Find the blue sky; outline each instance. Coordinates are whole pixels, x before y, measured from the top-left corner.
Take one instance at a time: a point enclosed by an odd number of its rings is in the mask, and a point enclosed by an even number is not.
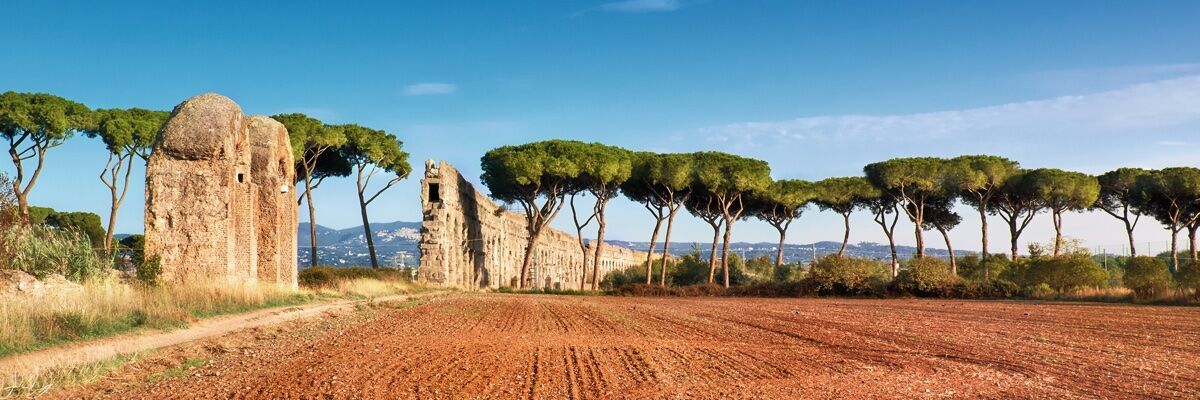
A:
[[[99,108],[132,106],[166,109],[195,94],[214,91],[234,98],[248,115],[301,111],[331,123],[358,123],[398,134],[418,167],[428,158],[450,161],[478,182],[478,157],[492,147],[549,138],[571,138],[657,151],[726,150],[770,161],[774,177],[811,179],[859,174],[864,163],[899,156],[987,153],[1008,156],[1029,167],[1056,167],[1098,173],[1120,166],[1200,165],[1200,23],[1200,2],[982,1],[863,2],[604,0],[536,2],[365,2],[349,5],[320,2],[16,2],[4,9],[27,22],[0,35],[0,90],[54,93]],[[107,195],[97,176],[105,160],[101,144],[79,137],[51,152],[48,167],[32,195],[35,204],[107,214]],[[318,223],[337,228],[360,224],[351,179],[327,183],[317,191]],[[1118,222],[1102,214],[1073,214],[1066,218],[1067,233],[1093,246],[1118,246],[1125,241]],[[412,178],[379,199],[371,210],[373,221],[419,220],[417,178]],[[610,210],[611,238],[645,240],[650,228],[642,208],[621,200]],[[839,239],[839,217],[812,210],[791,228],[791,242]],[[141,231],[141,185],[135,186],[117,224],[120,232]],[[773,241],[775,231],[761,222],[740,222],[735,241]],[[963,210],[966,220],[953,235],[960,248],[977,248],[978,222]],[[864,215],[854,220],[853,241],[883,241],[878,229]],[[678,239],[707,241],[706,225],[684,217]],[[1052,233],[1048,215],[1037,219],[1025,238],[1044,242]],[[1165,241],[1162,229],[1148,220],[1138,231],[1140,241]],[[992,241],[1005,240],[997,217]]]

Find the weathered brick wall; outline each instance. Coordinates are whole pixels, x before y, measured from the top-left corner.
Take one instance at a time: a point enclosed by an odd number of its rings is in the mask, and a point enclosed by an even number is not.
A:
[[[256,238],[258,277],[260,281],[278,283],[295,288],[297,284],[296,234],[297,218],[297,203],[293,192],[295,172],[292,149],[287,131],[282,123],[265,116],[253,116],[247,119],[252,152],[251,179],[258,186],[256,214]]]
[[[265,124],[260,117],[245,118],[239,106],[224,96],[209,93],[190,98],[177,106],[159,134],[147,165],[145,231],[147,257],[158,257],[165,280],[178,282],[195,279],[227,279],[235,281],[274,281],[290,287],[296,287],[294,256],[296,228],[295,203],[290,195],[269,197],[278,191],[278,186],[260,187],[259,180],[272,185],[281,179],[291,183],[290,147],[281,124]],[[287,144],[288,169],[260,169],[257,180],[252,172],[253,144],[250,135],[251,121],[257,121],[261,131],[274,137],[271,142]],[[260,277],[259,262],[263,257],[258,247],[260,237],[273,231],[277,237],[269,241],[271,253],[282,253],[275,243],[288,246],[289,271],[281,271],[288,264],[269,261],[267,274]],[[272,215],[266,215],[260,208],[265,201],[274,204]],[[269,153],[285,151],[278,146]],[[275,213],[291,215],[290,219]]]
[[[419,279],[435,285],[472,289],[485,288],[516,287],[527,239],[526,222],[523,216],[506,210],[481,193],[454,168],[446,162],[436,164],[431,160],[426,163],[425,177],[422,181],[422,207],[423,217]],[[532,287],[558,289],[578,289],[582,280],[584,254],[575,235],[548,228],[538,244],[531,269]],[[600,277],[612,271],[645,262],[646,253],[611,245],[604,246],[600,269]],[[587,251],[589,261],[595,250],[589,246]],[[589,283],[591,265],[587,267]]]

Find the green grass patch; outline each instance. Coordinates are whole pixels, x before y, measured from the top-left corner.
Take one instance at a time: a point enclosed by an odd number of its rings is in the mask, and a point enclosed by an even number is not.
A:
[[[150,375],[146,380],[149,383],[155,383],[165,379],[176,378],[185,376],[190,370],[203,366],[210,360],[208,357],[200,357],[196,358],[191,358],[186,360],[181,364],[164,371]]]

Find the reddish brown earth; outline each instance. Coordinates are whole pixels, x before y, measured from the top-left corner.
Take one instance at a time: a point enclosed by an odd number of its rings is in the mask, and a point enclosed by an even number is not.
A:
[[[911,300],[635,298],[462,294],[395,309],[384,307],[329,317],[317,323],[283,325],[273,330],[254,330],[160,354],[133,364],[99,382],[50,394],[62,398],[235,398],[258,399],[321,398],[345,399],[406,398],[810,398],[1200,398],[1200,308],[1080,304]],[[201,366],[164,378],[162,370],[199,356]]]

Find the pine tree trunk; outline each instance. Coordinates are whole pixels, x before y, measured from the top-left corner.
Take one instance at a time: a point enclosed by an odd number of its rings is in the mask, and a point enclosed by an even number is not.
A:
[[[783,256],[786,233],[785,229],[781,227],[777,227],[779,234],[779,244],[777,248],[776,261],[775,265],[777,274],[782,268],[783,264]]]
[[[898,256],[894,239],[894,233],[889,233],[885,236],[888,238],[891,256],[891,267],[892,277],[894,278],[898,276]]]
[[[1189,248],[1189,254],[1192,260],[1195,260],[1197,257],[1197,230],[1200,226],[1196,225],[1188,226]]]
[[[1018,243],[1019,235],[1016,224],[1017,215],[1014,214],[1008,222],[1010,232],[1011,256],[1011,261],[1017,261],[1019,254]]]
[[[922,226],[923,222],[919,216],[914,222],[915,226],[916,251],[915,258],[923,258],[925,254],[925,249]]]
[[[1056,258],[1061,254],[1062,240],[1062,216],[1061,212],[1057,210],[1052,210],[1052,220],[1054,225],[1055,231],[1055,241],[1053,250],[1053,254]]]
[[[844,223],[844,234],[842,243],[838,253],[838,258],[843,258],[848,245],[848,242],[850,234],[850,224],[849,220],[850,214],[848,213],[843,213]]]
[[[939,231],[943,237],[946,245],[949,256],[949,262],[952,276],[956,278],[958,277],[957,265],[954,251],[947,231],[939,228]]]
[[[665,287],[665,280],[667,275],[670,241],[673,226],[673,222],[678,208],[673,208],[668,217],[667,228],[664,239],[663,253],[661,258],[660,279],[660,286]]]
[[[720,227],[722,226],[714,222],[710,222],[710,224],[713,228],[714,232],[710,260],[710,271],[708,279],[708,283],[714,283],[715,279],[717,252],[717,248],[720,238]]]
[[[306,187],[305,196],[308,210],[310,226],[310,266],[314,267],[318,265],[317,242],[317,234],[315,216],[315,207],[313,203],[313,200],[311,184],[311,178],[306,176],[305,179]]]
[[[660,216],[656,221],[652,234],[650,243],[646,258],[646,284],[648,285],[652,283],[652,272],[654,249],[658,234],[663,221],[663,220]]]
[[[1135,258],[1137,255],[1136,250],[1136,246],[1134,238],[1134,226],[1130,223],[1127,213],[1126,216],[1123,220],[1126,230],[1129,242],[1130,256]]]
[[[606,229],[605,209],[604,208],[607,200],[602,200],[602,197],[597,196],[597,202],[601,202],[598,207],[597,212],[598,220],[598,227],[595,254],[593,260],[593,274],[591,288],[593,290],[597,290],[601,278],[599,272],[604,244],[604,237]]]
[[[981,259],[985,259],[989,255],[988,242],[988,222],[986,216],[985,206],[982,201],[977,209],[981,220]],[[989,272],[985,264],[984,271],[985,279],[987,279]]]
[[[729,271],[729,259],[728,259],[731,234],[733,222],[731,219],[726,221],[722,250],[722,259],[723,281],[724,288],[730,288]]]
[[[530,270],[535,249],[537,244],[540,239],[541,230],[539,228],[536,233],[530,233],[520,272],[520,279],[518,283],[518,289],[526,289],[530,277]]]
[[[376,250],[373,240],[373,234],[369,222],[366,203],[362,191],[358,191],[358,196],[360,204],[360,213],[363,224],[365,239],[368,248],[372,269],[378,269],[379,267]]]
[[[1177,237],[1179,229],[1178,227],[1173,226],[1170,228],[1171,232],[1171,255],[1172,259],[1171,270],[1172,274],[1177,273],[1178,269],[1178,260],[1177,241]]]

